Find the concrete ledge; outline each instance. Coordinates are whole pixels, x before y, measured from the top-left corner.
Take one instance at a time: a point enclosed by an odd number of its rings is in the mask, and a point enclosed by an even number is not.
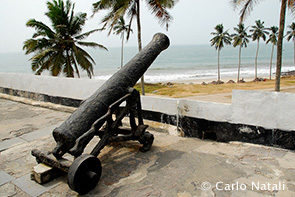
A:
[[[264,127],[271,129],[295,130],[294,118],[295,110],[295,94],[291,93],[276,92],[258,91],[233,90],[232,110],[230,121],[232,123],[239,123],[243,124],[256,125]]]
[[[55,97],[72,98],[74,99],[83,100],[87,98],[105,82],[97,79],[73,78],[58,77],[46,76],[40,76],[29,74],[7,73],[0,73],[0,87],[5,88],[21,91],[37,93],[41,94],[48,95]]]
[[[36,101],[47,102],[62,105],[64,106],[77,107],[79,106],[82,100],[70,98],[55,96],[53,96],[45,94],[33,92],[29,92],[27,91],[0,87],[0,93],[6,94],[8,95],[26,98],[31,99]]]
[[[8,94],[0,93],[0,98],[1,98],[18,102],[31,105],[36,106],[47,108],[59,111],[68,112],[72,113],[75,109],[76,111],[76,107],[64,106],[65,105],[56,104],[48,102],[39,101],[37,100],[33,100],[28,98],[16,96],[13,96]],[[1,87],[0,89],[1,91]]]

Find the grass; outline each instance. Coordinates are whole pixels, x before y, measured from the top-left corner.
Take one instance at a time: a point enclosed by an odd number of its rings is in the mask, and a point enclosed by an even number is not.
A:
[[[191,84],[175,83],[172,85],[163,85],[159,83],[145,83],[145,90],[146,94],[150,95],[167,96],[165,97],[179,98],[191,96],[222,93],[232,92],[233,89],[253,90],[257,90],[266,89],[274,90],[275,84],[275,80],[265,80],[267,81],[257,82],[235,83],[214,85],[214,84],[203,85],[199,84]],[[281,87],[290,86],[295,86],[295,76],[289,76],[287,77],[282,77],[281,82]],[[141,92],[141,84],[136,84],[135,88]]]

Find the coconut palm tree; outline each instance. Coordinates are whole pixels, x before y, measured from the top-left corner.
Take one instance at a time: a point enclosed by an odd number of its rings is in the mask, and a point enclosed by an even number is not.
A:
[[[130,31],[132,32],[132,29],[129,28],[129,25],[127,25],[126,26],[125,21],[123,16],[120,16],[120,17],[113,29],[115,31],[114,34],[119,35],[120,33],[122,41],[121,52],[121,69],[123,66],[123,54],[124,38],[124,33]],[[127,39],[126,41],[128,41],[128,36]]]
[[[86,18],[86,13],[82,13],[74,14],[74,5],[68,0],[65,3],[61,0],[54,0],[51,2],[47,2],[47,6],[48,10],[45,14],[50,20],[52,24],[52,28],[51,28],[42,22],[34,19],[29,20],[26,25],[29,27],[35,28],[35,32],[31,39],[26,40],[22,49],[26,50],[26,54],[35,53],[31,60],[32,69],[36,75],[40,75],[45,70],[49,70],[52,76],[58,76],[61,72],[67,77],[74,77],[74,69],[78,77],[80,76],[78,65],[87,72],[89,78],[93,77],[93,65],[95,63],[91,56],[79,46],[96,47],[106,50],[105,46],[92,42],[81,41],[86,38],[91,34],[101,29],[92,30],[81,34],[82,28],[85,24]]]
[[[252,39],[253,41],[257,40],[257,49],[255,59],[255,77],[254,81],[256,81],[258,79],[257,74],[257,63],[259,47],[259,42],[261,38],[265,41],[266,39],[266,35],[268,35],[269,34],[264,26],[264,22],[259,20],[257,20],[255,21],[256,25],[252,26],[252,29],[250,29],[250,32],[254,32],[252,34]]]
[[[271,81],[272,65],[272,61],[273,57],[274,47],[277,43],[278,31],[278,27],[274,26],[271,27],[267,29],[270,30],[271,34],[270,32],[269,38],[266,42],[267,45],[270,41],[272,44],[272,50],[271,54],[270,67],[270,79]]]
[[[290,41],[292,39],[294,47],[294,67],[295,65],[295,22],[292,23],[292,24],[288,26],[289,30],[287,32],[286,37],[287,35],[287,40]]]
[[[211,46],[215,46],[215,48],[218,52],[218,78],[217,83],[222,83],[220,79],[220,65],[219,61],[220,57],[220,51],[224,46],[224,44],[230,45],[232,40],[229,33],[228,34],[228,30],[224,32],[223,28],[224,30],[223,24],[217,24],[214,29],[217,31],[215,32],[211,32],[212,36],[213,35],[215,36],[210,40],[211,44]]]
[[[247,34],[247,28],[244,27],[244,24],[240,23],[236,26],[238,27],[234,27],[234,31],[238,32],[231,35],[233,38],[233,45],[234,47],[239,46],[239,59],[238,72],[237,81],[239,84],[240,79],[240,75],[241,57],[241,51],[242,47],[247,47],[247,43],[249,43],[249,39],[247,38],[251,37]]]
[[[286,8],[288,6],[292,13],[293,12],[295,11],[295,0],[281,0],[280,16],[279,23],[279,30],[277,48],[277,53],[276,72],[276,76],[275,91],[280,91],[280,80],[281,76],[282,58],[282,52],[283,38],[285,23]],[[242,8],[240,14],[240,20],[244,22],[245,17],[250,14],[255,4],[256,4],[261,1],[259,0],[230,0],[234,7],[241,6],[242,6]]]
[[[110,29],[110,33],[120,17],[126,14],[129,19],[129,28],[131,28],[131,25],[134,18],[136,18],[137,24],[138,51],[142,51],[141,32],[140,9],[140,0],[119,0],[121,1],[113,0],[100,0],[93,4],[93,10],[94,14],[100,10],[109,10],[108,14],[102,19],[102,23],[104,23],[104,27],[109,25]],[[170,23],[173,17],[169,14],[168,9],[172,9],[178,0],[146,0],[147,5],[152,12],[152,13],[159,21],[160,25],[166,25],[166,29],[168,29]],[[142,89],[142,94],[145,95],[144,86],[144,78],[143,75],[141,79]],[[130,29],[127,33],[127,40],[130,34]]]

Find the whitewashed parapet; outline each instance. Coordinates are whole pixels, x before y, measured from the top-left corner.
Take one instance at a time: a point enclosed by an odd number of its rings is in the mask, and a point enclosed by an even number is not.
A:
[[[230,121],[231,113],[231,104],[216,103],[212,102],[198,101],[181,99],[163,98],[147,96],[141,97],[142,106],[143,110],[154,111],[164,113],[170,115],[174,115],[185,116],[204,119],[213,121],[224,122]]]
[[[192,117],[209,120],[212,121],[224,122],[228,122],[230,121],[231,113],[231,104],[216,103],[214,102],[198,101],[181,99],[179,102],[179,112],[181,116],[185,116]]]
[[[295,94],[289,93],[260,91],[238,90],[233,90],[232,100],[232,104],[217,103],[211,102],[190,100],[149,97],[142,97],[142,105],[144,110],[154,111],[172,115],[178,115],[218,122],[224,122],[264,127],[268,129],[295,130],[295,124],[294,120],[295,114]]]
[[[104,82],[103,80],[94,79],[76,78],[55,77],[49,76],[38,76],[30,74],[5,73],[0,73],[0,87],[4,88],[8,88],[16,90],[26,91],[54,96],[79,99],[83,100],[87,98],[95,92]]]
[[[291,93],[276,92],[256,91],[234,90],[232,94],[232,110],[231,123],[236,123],[252,125],[259,126],[271,129],[273,128],[285,130],[295,130],[295,123],[294,119],[295,115],[295,94]]]
[[[142,109],[145,110],[151,111],[155,111],[163,113],[170,115],[176,115],[178,112],[178,99],[167,98],[163,98],[146,96],[142,96],[141,99],[142,105]]]

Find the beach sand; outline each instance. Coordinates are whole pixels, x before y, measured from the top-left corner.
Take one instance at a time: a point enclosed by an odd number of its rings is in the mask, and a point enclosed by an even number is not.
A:
[[[187,97],[184,98],[186,99],[193,100],[197,100],[210,102],[227,103],[232,103],[232,92],[228,92],[226,93],[219,93],[213,94],[199,95]],[[282,87],[281,89],[281,92],[295,93],[295,86],[290,86],[286,87]],[[262,89],[259,91],[274,91],[274,88],[268,88],[266,89]]]
[[[232,103],[232,90],[251,90],[270,91],[274,91],[275,83],[274,77],[272,77],[272,80],[269,80],[267,76],[261,77],[267,81],[253,82],[253,78],[249,78],[243,79],[247,82],[243,83],[227,83],[230,80],[234,80],[231,78],[225,78],[221,80],[226,83],[218,85],[211,84],[207,84],[215,79],[201,79],[193,80],[175,81],[168,83],[163,84],[169,84],[165,87],[155,90],[151,93],[145,94],[148,96],[162,97],[179,98],[212,102],[227,103]],[[295,93],[295,76],[289,76],[281,78],[281,92]],[[201,85],[204,81],[207,85]]]
[[[202,84],[203,82],[207,83],[211,83],[213,81],[217,81],[217,77],[213,78],[208,78],[192,79],[184,80],[180,80],[170,81],[173,83],[179,83],[192,84],[190,83],[198,84]],[[237,81],[237,77],[235,76],[233,77],[221,77],[221,82],[222,80],[225,84],[226,83],[230,80],[233,80],[235,82]],[[254,80],[254,77],[240,77],[240,81],[242,78],[245,82],[249,82]],[[258,76],[258,78],[269,79],[269,74],[268,76],[262,75],[264,76]],[[275,75],[272,75],[272,79],[275,79]]]

